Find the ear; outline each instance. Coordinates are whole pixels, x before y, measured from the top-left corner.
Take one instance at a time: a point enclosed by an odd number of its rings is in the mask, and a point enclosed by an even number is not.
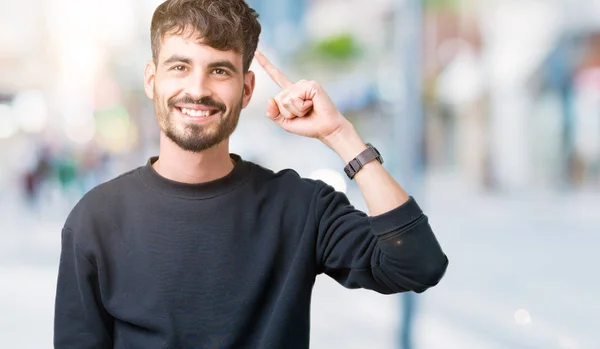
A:
[[[255,76],[254,72],[250,71],[248,71],[244,76],[244,84],[243,99],[242,108],[245,108],[249,103],[251,99],[255,86]]]
[[[144,73],[144,87],[146,94],[148,98],[153,99],[154,95],[154,83],[156,71],[156,67],[155,63],[151,60],[146,65]]]

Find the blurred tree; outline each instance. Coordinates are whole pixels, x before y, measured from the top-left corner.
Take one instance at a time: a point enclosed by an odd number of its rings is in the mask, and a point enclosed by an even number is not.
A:
[[[339,35],[332,36],[320,41],[315,44],[314,51],[320,59],[342,61],[351,60],[357,57],[361,51],[359,46],[354,37],[349,34],[341,34]]]
[[[293,56],[292,61],[299,74],[310,75],[315,72],[319,72],[320,80],[324,80],[328,78],[322,74],[327,72],[327,75],[334,75],[341,74],[346,75],[350,72],[355,70],[353,67],[360,62],[360,58],[362,58],[363,46],[352,34],[346,33],[341,33],[318,40],[306,42]]]

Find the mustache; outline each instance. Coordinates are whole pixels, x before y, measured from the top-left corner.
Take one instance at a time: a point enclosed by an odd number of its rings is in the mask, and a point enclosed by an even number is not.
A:
[[[183,96],[185,97],[169,99],[168,106],[172,108],[177,104],[191,104],[204,105],[202,106],[217,108],[219,111],[224,112],[226,111],[226,106],[222,103],[217,101],[210,97],[206,96],[199,99],[195,99],[189,96]]]

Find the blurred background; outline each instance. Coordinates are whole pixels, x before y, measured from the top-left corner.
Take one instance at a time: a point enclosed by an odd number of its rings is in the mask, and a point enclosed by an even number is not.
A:
[[[385,165],[421,204],[451,262],[442,283],[420,295],[381,296],[364,290],[346,290],[324,275],[317,279],[312,314],[312,348],[493,349],[600,349],[600,273],[600,0],[248,0],[259,13],[263,31],[259,48],[293,80],[313,79],[322,83],[345,115],[356,125],[364,139],[374,144],[384,155]],[[90,2],[71,0],[0,0],[0,340],[3,348],[51,348],[53,310],[61,227],[71,208],[85,192],[104,181],[142,164],[158,151],[158,132],[151,103],[143,92],[143,68],[151,56],[149,40],[150,18],[160,0],[109,0]],[[279,91],[258,66],[252,65],[258,76],[255,95],[232,139],[232,151],[272,169],[294,168],[303,176],[323,179],[347,194],[358,209],[366,209],[355,183],[344,178],[341,159],[319,142],[287,134],[265,117],[267,99]]]

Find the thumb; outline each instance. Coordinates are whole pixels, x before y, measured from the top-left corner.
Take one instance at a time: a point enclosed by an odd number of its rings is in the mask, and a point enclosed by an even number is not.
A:
[[[273,98],[268,99],[267,113],[267,117],[268,117],[273,120],[276,121],[281,117],[281,113],[280,112],[277,104]]]

